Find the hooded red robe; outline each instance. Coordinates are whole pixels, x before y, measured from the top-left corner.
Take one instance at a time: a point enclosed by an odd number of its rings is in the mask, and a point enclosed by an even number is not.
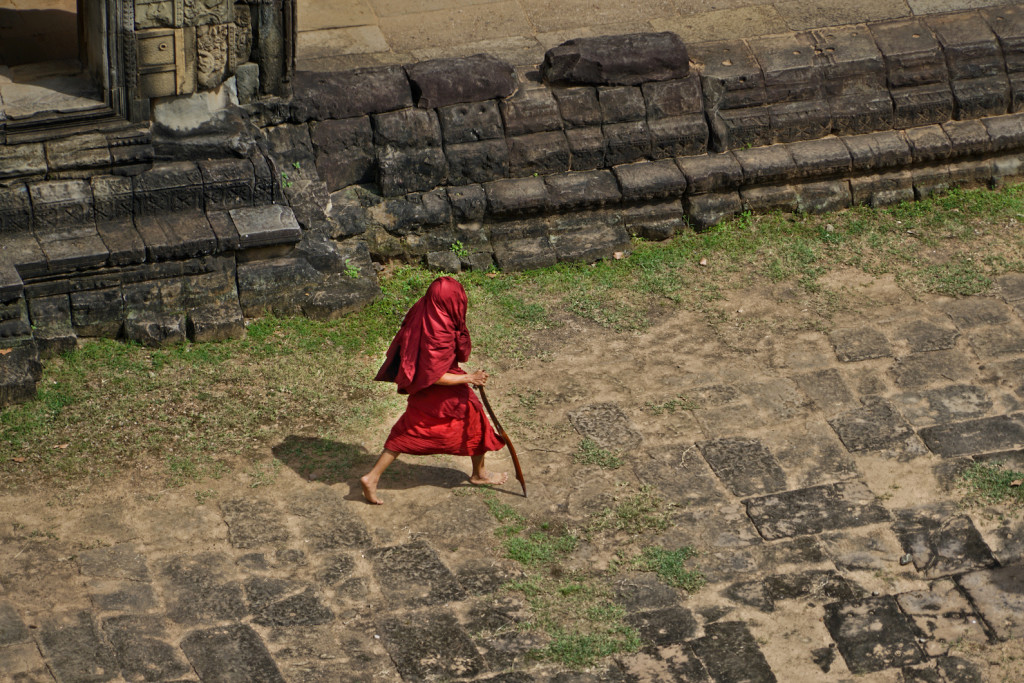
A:
[[[445,453],[456,455],[476,456],[503,448],[504,444],[494,432],[484,413],[483,406],[468,384],[440,385],[435,384],[445,373],[466,374],[458,365],[470,358],[471,342],[466,325],[467,296],[461,284],[451,277],[440,277],[431,284],[426,293],[409,311],[388,350],[386,358],[375,379],[396,382],[399,393],[409,395],[406,411],[394,425],[384,447],[394,452],[421,455]]]

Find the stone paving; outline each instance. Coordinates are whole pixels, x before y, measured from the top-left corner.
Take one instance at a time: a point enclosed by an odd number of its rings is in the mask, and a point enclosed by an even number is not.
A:
[[[304,70],[327,71],[379,64],[396,64],[486,52],[517,65],[540,64],[545,51],[567,40],[578,37],[654,31],[673,31],[689,43],[741,38],[1011,4],[1008,0],[866,0],[858,2],[791,0],[660,0],[645,3],[626,0],[566,0],[556,3],[537,0],[298,0],[297,67]]]
[[[887,282],[860,282],[871,305],[843,315],[830,332],[804,330],[749,339],[713,328],[699,315],[679,311],[643,335],[608,335],[570,325],[549,349],[550,359],[498,374],[503,388],[543,386],[553,367],[568,367],[529,417],[547,425],[554,441],[533,435],[509,402],[497,406],[513,418],[532,497],[521,499],[514,481],[500,497],[526,515],[573,523],[582,520],[623,485],[649,485],[675,507],[670,528],[656,538],[667,549],[693,545],[709,585],[691,595],[660,583],[649,574],[624,572],[617,584],[618,600],[643,638],[643,649],[576,673],[529,657],[545,641],[537,632],[517,629],[526,611],[520,598],[501,587],[522,569],[501,555],[492,519],[478,496],[466,496],[464,463],[445,458],[400,460],[397,477],[383,487],[384,509],[363,504],[355,480],[309,481],[287,466],[269,488],[252,489],[241,476],[210,483],[216,496],[202,504],[190,489],[147,492],[113,498],[100,486],[68,507],[41,507],[28,495],[0,499],[0,679],[15,681],[356,681],[378,680],[595,681],[839,681],[1020,681],[1021,659],[1001,661],[992,652],[1019,652],[1024,633],[1024,525],[1020,513],[959,507],[955,476],[973,462],[1001,462],[1024,470],[1024,334],[1024,275],[1008,274],[990,297],[914,299]],[[573,465],[569,455],[582,436],[623,453],[626,465],[614,472]],[[615,550],[586,543],[568,563],[578,569],[602,568]],[[654,414],[643,406],[683,394],[691,408]],[[749,315],[773,298],[744,302]]]

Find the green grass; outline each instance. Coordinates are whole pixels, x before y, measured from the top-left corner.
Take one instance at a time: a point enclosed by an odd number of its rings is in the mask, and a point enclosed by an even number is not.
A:
[[[661,531],[668,528],[669,522],[664,501],[656,495],[651,487],[644,485],[637,493],[618,500],[610,507],[606,507],[596,514],[588,530],[594,533],[607,530],[622,531],[632,535],[638,535],[650,531]]]
[[[686,546],[677,550],[668,550],[658,547],[647,547],[643,549],[640,555],[632,560],[629,564],[635,571],[653,572],[667,585],[683,589],[690,593],[696,592],[707,582],[699,570],[685,568],[685,562],[698,554],[691,546]]]
[[[964,494],[964,502],[969,505],[1007,504],[1016,507],[1024,507],[1024,472],[1005,468],[1001,463],[988,464],[984,463],[975,463],[962,472],[958,483]]]
[[[622,466],[623,462],[620,455],[606,449],[600,448],[593,440],[585,438],[581,441],[577,452],[573,453],[573,459],[577,464],[590,465],[595,465],[604,469],[617,469]]]
[[[656,416],[659,416],[665,413],[673,413],[678,410],[683,411],[695,410],[700,408],[700,403],[681,395],[660,403],[648,401],[644,406],[647,411]]]

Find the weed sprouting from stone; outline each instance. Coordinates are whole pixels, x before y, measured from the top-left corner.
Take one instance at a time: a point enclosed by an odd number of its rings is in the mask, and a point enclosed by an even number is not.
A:
[[[621,457],[617,454],[609,450],[599,447],[597,443],[590,439],[583,439],[579,446],[579,450],[572,455],[574,460],[577,464],[592,465],[596,465],[604,469],[616,469],[622,466],[623,462]]]

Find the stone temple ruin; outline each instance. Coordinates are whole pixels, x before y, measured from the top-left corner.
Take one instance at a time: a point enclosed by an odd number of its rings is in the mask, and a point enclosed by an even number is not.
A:
[[[402,258],[441,270],[538,268],[560,261],[593,261],[629,248],[631,235],[662,240],[681,230],[705,228],[744,210],[830,211],[857,204],[881,205],[914,200],[954,186],[992,186],[1024,175],[1024,8],[1015,6],[689,46],[672,33],[638,34],[572,40],[549,51],[543,64],[521,67],[484,55],[328,73],[295,72],[295,0],[101,0],[76,4],[76,25],[48,24],[76,35],[73,51],[59,38],[0,50],[0,213],[0,406],[33,396],[42,358],[73,347],[78,337],[117,336],[147,344],[224,338],[244,334],[244,318],[267,312],[329,318],[363,306],[379,293],[374,262]],[[0,24],[47,20],[19,9]]]

